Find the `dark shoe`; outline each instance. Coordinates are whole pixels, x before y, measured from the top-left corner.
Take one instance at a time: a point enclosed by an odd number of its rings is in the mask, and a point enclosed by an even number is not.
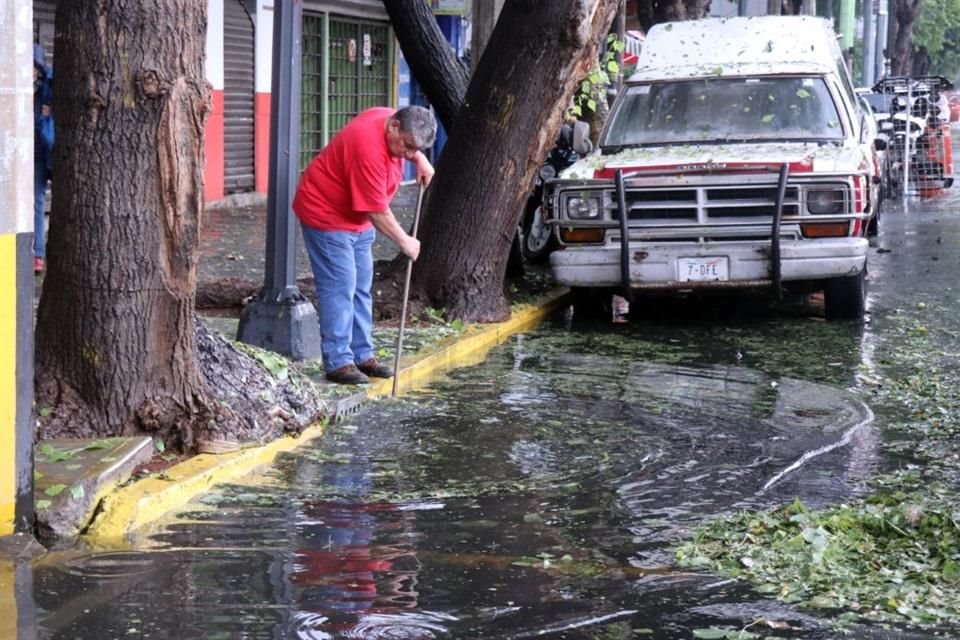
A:
[[[389,378],[394,376],[394,369],[380,362],[375,358],[371,358],[359,364],[358,363],[357,368],[369,377],[384,378]]]
[[[42,273],[45,269],[45,258],[35,257],[34,260],[34,273]]]
[[[367,375],[361,372],[355,364],[348,364],[326,373],[326,379],[333,382],[341,384],[352,384],[350,385],[364,384],[369,382]]]

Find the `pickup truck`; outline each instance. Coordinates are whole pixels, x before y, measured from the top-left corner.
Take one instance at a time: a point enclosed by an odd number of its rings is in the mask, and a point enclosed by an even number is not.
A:
[[[545,218],[553,228],[560,248],[549,256],[554,278],[581,298],[595,298],[595,293],[629,295],[638,290],[690,290],[708,288],[765,288],[778,300],[784,291],[806,293],[823,290],[825,315],[832,319],[860,319],[864,314],[868,243],[867,230],[878,206],[879,196],[875,134],[857,100],[833,30],[826,20],[805,16],[766,16],[663,23],[650,29],[637,69],[617,97],[595,150],[562,173],[549,187]]]

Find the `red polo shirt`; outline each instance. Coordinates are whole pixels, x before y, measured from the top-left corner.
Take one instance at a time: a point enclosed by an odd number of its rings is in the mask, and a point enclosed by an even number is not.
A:
[[[350,121],[310,163],[302,176],[293,201],[293,209],[299,219],[308,226],[325,231],[364,231],[372,227],[368,214],[386,211],[402,179],[402,159],[390,157],[386,141],[386,123],[395,111],[385,107],[377,107],[363,111]]]

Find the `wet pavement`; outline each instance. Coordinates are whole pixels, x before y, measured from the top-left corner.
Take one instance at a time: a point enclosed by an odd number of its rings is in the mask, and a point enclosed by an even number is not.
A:
[[[402,402],[385,400],[332,427],[327,436],[282,457],[265,472],[214,490],[153,526],[124,550],[96,551],[81,546],[47,554],[32,569],[34,620],[23,621],[42,638],[559,638],[582,639],[710,637],[709,629],[741,629],[762,618],[782,626],[750,629],[760,637],[834,639],[837,612],[798,610],[724,578],[674,568],[672,550],[699,522],[740,509],[769,507],[799,498],[811,507],[833,504],[861,495],[878,472],[905,464],[887,445],[908,436],[888,429],[905,411],[878,394],[878,381],[899,375],[889,364],[905,331],[930,333],[930,350],[924,361],[932,374],[955,371],[960,334],[955,279],[960,241],[960,192],[934,200],[910,202],[909,212],[889,206],[870,250],[867,323],[827,323],[816,306],[793,305],[770,311],[733,297],[705,307],[654,298],[639,301],[629,324],[585,323],[568,312],[494,350],[483,365],[462,369]],[[212,211],[200,273],[214,260],[247,273],[256,261],[256,232],[264,216],[253,208],[219,231]],[[848,638],[926,638],[924,631],[854,626]],[[940,637],[957,637],[960,628],[943,630]]]
[[[326,436],[283,457],[262,473],[215,490],[161,521],[123,551],[64,550],[46,555],[33,572],[38,635],[45,638],[182,637],[311,638],[693,638],[715,629],[741,629],[761,618],[778,623],[757,636],[836,639],[835,612],[797,609],[718,576],[680,570],[672,565],[673,549],[699,523],[734,510],[772,506],[798,498],[810,506],[832,505],[862,494],[875,474],[904,463],[885,446],[904,435],[888,431],[902,410],[876,395],[876,381],[898,374],[886,367],[902,333],[923,323],[934,335],[931,370],[954,368],[960,333],[952,274],[956,271],[960,222],[954,193],[936,202],[912,203],[910,213],[888,209],[871,253],[867,323],[823,322],[816,306],[766,310],[733,298],[706,309],[658,299],[640,301],[629,324],[586,323],[568,312],[494,350],[483,365],[462,369],[403,401],[383,400],[331,428]],[[849,638],[924,638],[908,629],[853,626]]]

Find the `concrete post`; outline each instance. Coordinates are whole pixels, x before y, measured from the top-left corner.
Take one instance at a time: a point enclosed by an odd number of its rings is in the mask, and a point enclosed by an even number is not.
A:
[[[246,306],[241,316],[237,340],[274,351],[295,360],[313,359],[320,356],[320,337],[316,310],[295,285],[295,224],[291,210],[291,205],[299,177],[299,115],[300,111],[302,0],[276,0],[274,7],[274,33],[271,104],[270,151],[265,264],[265,285],[257,299]]]
[[[33,520],[33,314],[34,291],[33,256],[33,152],[32,3],[17,0],[0,0],[0,59],[7,61],[0,69],[0,612],[0,637],[30,640],[36,637],[36,611],[32,604],[32,567],[24,549],[37,545],[28,534]]]
[[[841,0],[840,13],[838,20],[838,31],[841,37],[841,48],[849,71],[853,76],[852,54],[854,43],[854,30],[855,4],[854,0]]]
[[[34,178],[33,149],[32,4],[13,0],[0,0],[0,51],[0,59],[14,62],[0,67],[0,536],[29,531],[33,516],[33,345],[34,274],[32,269]]]

